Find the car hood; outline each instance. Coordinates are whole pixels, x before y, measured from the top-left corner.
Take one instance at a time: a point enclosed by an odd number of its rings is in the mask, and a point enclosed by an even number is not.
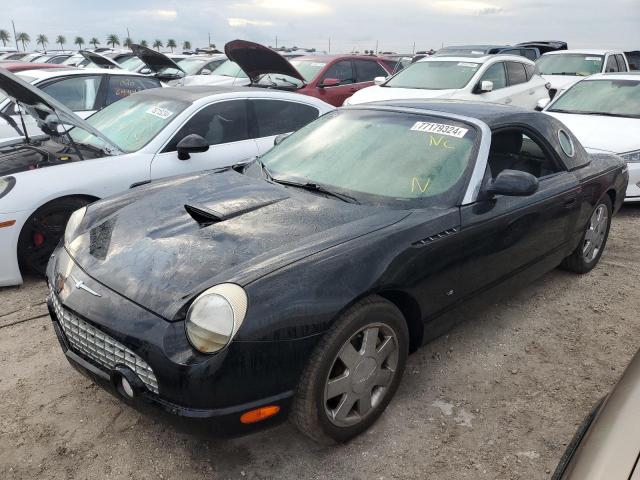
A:
[[[0,67],[0,90],[15,102],[23,106],[26,110],[36,121],[39,128],[48,134],[57,134],[57,125],[62,124],[75,126],[92,134],[104,141],[115,152],[119,152],[119,148],[98,130],[74,113],[67,107],[36,87],[26,82],[17,76],[5,70]]]
[[[99,68],[112,69],[121,69],[121,67],[118,63],[113,60],[98,53],[84,50],[80,50],[79,52],[85,59],[94,64]]]
[[[640,119],[625,118],[591,115],[585,115],[558,113],[547,111],[546,113],[559,120],[569,128],[585,148],[598,150],[620,154],[640,149]]]
[[[229,59],[238,64],[251,80],[252,82],[256,82],[261,75],[270,73],[286,75],[298,79],[304,83],[306,83],[304,78],[286,58],[271,49],[256,43],[243,40],[235,40],[225,44],[225,53]]]
[[[165,55],[161,53],[137,44],[133,44],[131,47],[132,52],[145,63],[149,69],[158,74],[162,74],[162,72],[168,69],[175,69],[184,73],[181,67],[175,62]]]
[[[267,274],[312,254],[389,225],[407,216],[408,212],[346,203],[295,188],[287,188],[228,169],[221,172],[213,172],[171,179],[134,190],[129,193],[99,202],[90,207],[80,228],[81,234],[66,247],[78,265],[97,281],[168,320],[174,319],[188,301],[207,288],[218,283],[229,282],[245,285]]]
[[[436,90],[400,88],[377,86],[372,86],[363,89],[355,93],[349,100],[348,104],[352,105],[377,101],[414,98],[451,98],[458,90],[452,89]]]

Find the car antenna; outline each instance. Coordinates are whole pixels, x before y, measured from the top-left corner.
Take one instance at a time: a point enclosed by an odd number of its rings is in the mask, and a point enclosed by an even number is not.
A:
[[[18,112],[21,122],[25,139],[25,141],[28,145],[30,142],[30,137],[29,137],[25,123],[22,112],[22,107],[20,103],[16,101],[16,104]]]

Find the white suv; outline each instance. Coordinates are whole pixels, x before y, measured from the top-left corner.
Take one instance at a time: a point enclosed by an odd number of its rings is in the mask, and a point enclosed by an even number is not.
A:
[[[538,101],[549,97],[546,81],[535,73],[535,63],[521,56],[509,55],[489,55],[478,57],[431,57],[418,61],[390,78],[376,78],[377,85],[360,90],[344,102],[346,106],[375,101],[412,98],[434,98],[481,101],[514,105],[534,110]]]

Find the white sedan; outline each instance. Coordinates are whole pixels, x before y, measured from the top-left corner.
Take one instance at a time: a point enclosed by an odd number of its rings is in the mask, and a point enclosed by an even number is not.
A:
[[[24,81],[37,87],[73,111],[81,118],[85,118],[97,111],[135,92],[151,88],[161,87],[160,80],[124,70],[95,68],[77,69],[63,68],[28,70],[16,74]],[[34,119],[28,115],[24,115],[21,119],[15,102],[0,91],[0,139],[19,136],[16,129],[10,125],[12,120],[22,130],[23,119],[29,135],[36,135],[41,133]]]
[[[0,287],[22,283],[20,267],[41,273],[60,238],[67,220],[73,211],[91,202],[164,177],[193,173],[240,163],[265,152],[272,147],[276,136],[296,130],[334,108],[319,99],[283,91],[247,88],[236,90],[212,87],[159,88],[136,93],[107,107],[84,120],[47,94],[7,72],[0,71],[0,89],[37,119],[39,126],[47,135],[0,142]]]
[[[345,106],[384,100],[415,98],[433,98],[482,101],[514,105],[534,110],[538,101],[544,98],[549,98],[546,81],[534,73],[535,63],[523,57],[512,55],[488,55],[477,57],[432,57],[423,59],[411,65],[388,79],[380,77],[376,78],[377,85],[359,90],[344,102]]]
[[[605,152],[618,154],[627,162],[629,173],[629,182],[625,202],[640,202],[640,72],[625,73],[596,74],[579,81],[559,96],[545,108],[544,112],[562,121],[591,153]]]

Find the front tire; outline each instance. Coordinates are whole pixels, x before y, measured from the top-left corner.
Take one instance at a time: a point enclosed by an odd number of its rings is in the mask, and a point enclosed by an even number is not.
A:
[[[342,314],[316,347],[300,381],[292,409],[291,420],[301,432],[320,443],[329,444],[346,441],[361,433],[371,426],[384,411],[397,389],[404,370],[408,353],[409,336],[406,321],[397,307],[379,296],[372,296],[356,303]]]
[[[65,227],[70,216],[74,211],[90,203],[88,199],[80,197],[67,197],[48,202],[33,213],[27,220],[20,233],[18,244],[18,257],[21,267],[41,275],[45,273],[48,260],[64,234]]]
[[[582,274],[587,273],[595,267],[603,253],[607,241],[611,223],[612,213],[612,203],[609,195],[605,195],[596,205],[588,222],[580,242],[571,255],[565,258],[562,264],[563,268],[572,272]]]

